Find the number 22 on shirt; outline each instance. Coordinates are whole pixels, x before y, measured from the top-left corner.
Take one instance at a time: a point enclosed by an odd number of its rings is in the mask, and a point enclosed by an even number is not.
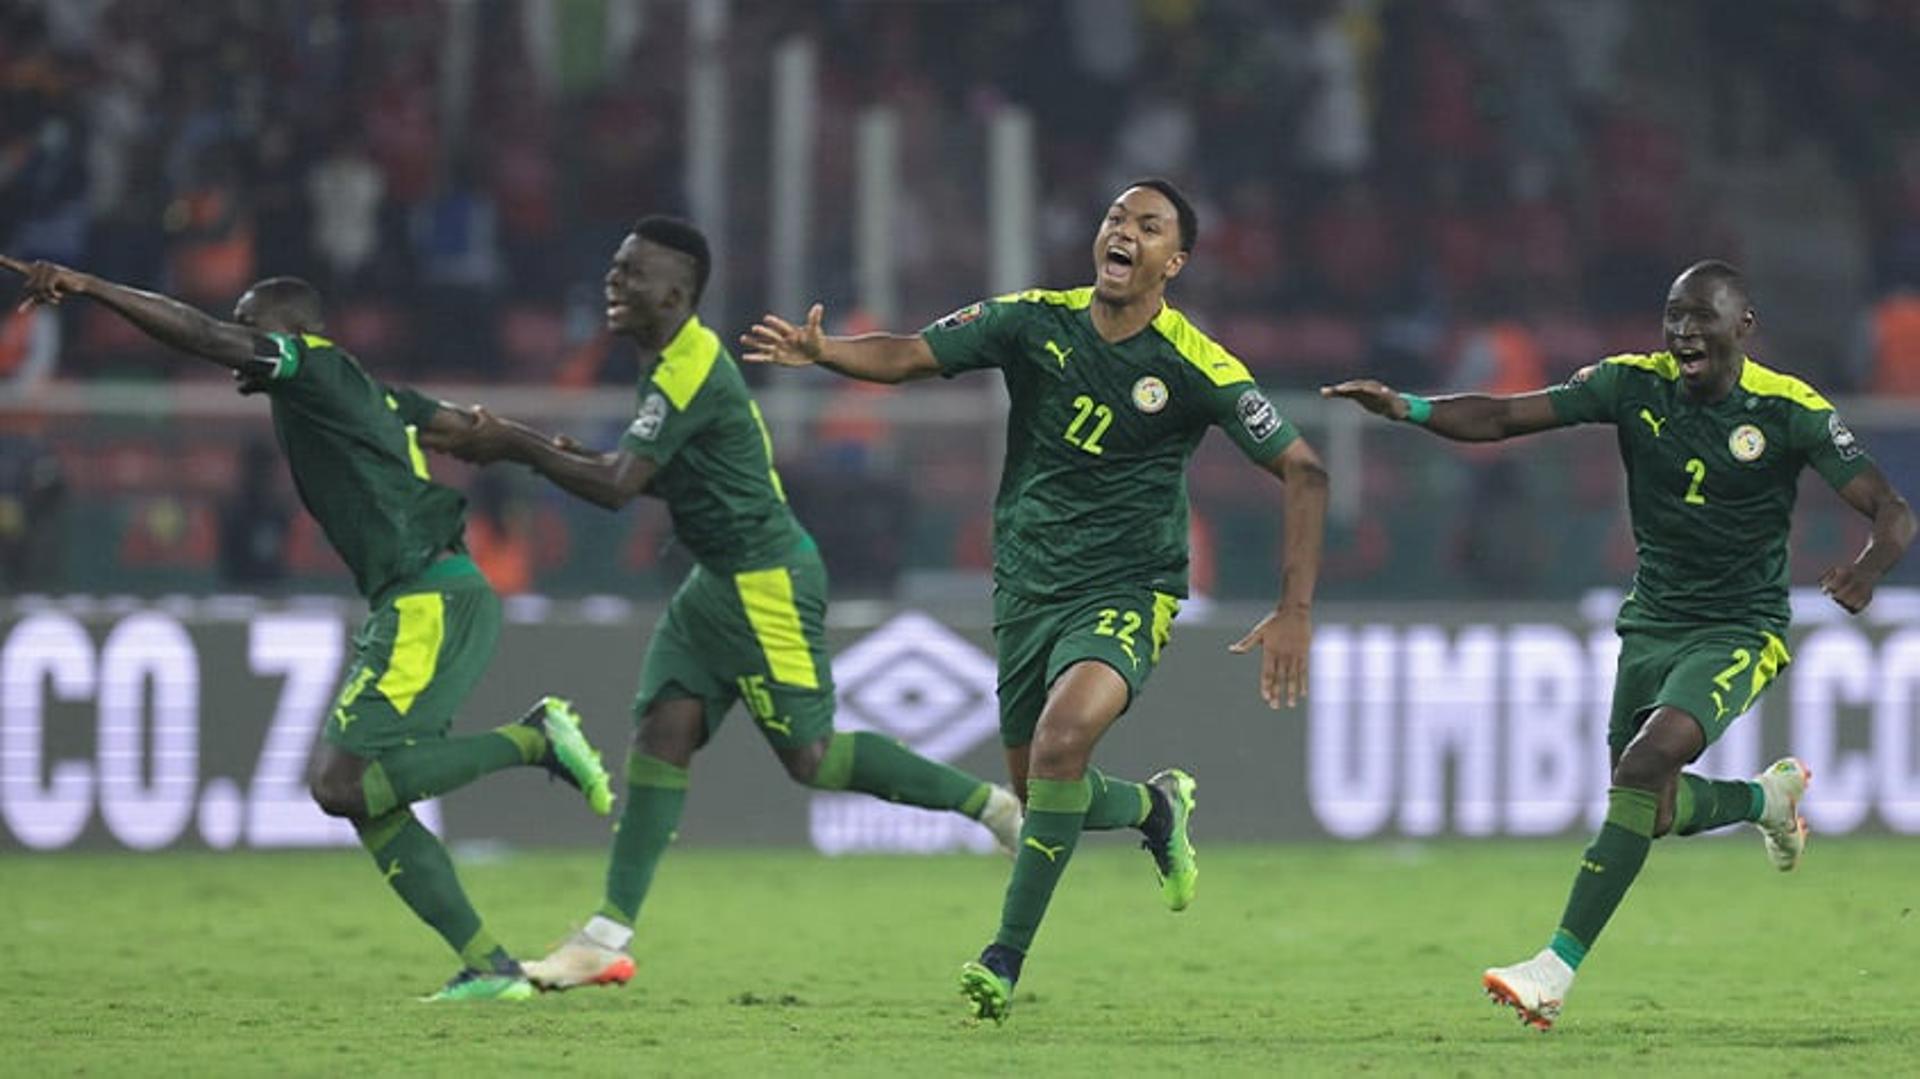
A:
[[[1068,443],[1092,455],[1099,455],[1105,452],[1101,440],[1113,421],[1113,411],[1107,404],[1097,402],[1085,393],[1074,397],[1073,406],[1076,411],[1063,436]]]

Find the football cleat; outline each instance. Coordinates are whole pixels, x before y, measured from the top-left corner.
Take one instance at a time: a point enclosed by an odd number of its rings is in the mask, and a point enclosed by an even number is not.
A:
[[[1549,1030],[1560,1013],[1575,973],[1552,949],[1544,949],[1532,958],[1514,965],[1488,969],[1483,973],[1482,987],[1493,1002],[1514,1008],[1521,1021],[1541,1031]]]
[[[960,992],[968,1001],[971,1016],[975,1021],[990,1020],[1003,1024],[1010,1012],[1014,983],[978,961],[968,961],[962,965],[960,976]]]
[[[577,932],[543,958],[523,964],[527,977],[542,990],[557,991],[596,985],[624,985],[634,977],[636,968],[633,959],[625,951],[608,948],[591,940],[582,932]]]
[[[465,969],[451,978],[440,990],[420,1000],[430,1003],[456,1001],[497,1000],[523,1001],[535,996],[535,990],[531,982],[517,966],[508,971],[486,972],[473,969]]]
[[[1023,810],[1020,800],[1007,788],[994,784],[978,819],[979,823],[991,832],[1000,850],[1009,857],[1013,857],[1018,849],[1020,832],[1023,824]]]
[[[1198,872],[1196,855],[1188,831],[1191,815],[1195,807],[1196,781],[1187,773],[1178,769],[1166,769],[1151,777],[1146,784],[1164,798],[1169,812],[1165,829],[1149,831],[1141,846],[1151,854],[1160,880],[1163,898],[1170,909],[1176,912],[1185,910],[1196,894]]]
[[[1761,832],[1766,853],[1775,868],[1783,872],[1795,869],[1805,849],[1808,832],[1805,820],[1797,813],[1797,807],[1811,780],[1811,772],[1803,762],[1792,756],[1777,761],[1755,779],[1764,792],[1764,808],[1756,826]]]
[[[518,722],[541,732],[547,743],[547,752],[538,763],[554,777],[582,792],[589,806],[597,815],[608,815],[614,801],[610,781],[599,754],[587,740],[581,729],[581,719],[568,700],[548,696],[543,698]]]

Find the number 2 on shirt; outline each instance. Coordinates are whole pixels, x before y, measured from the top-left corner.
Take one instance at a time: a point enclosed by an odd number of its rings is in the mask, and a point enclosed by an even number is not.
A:
[[[1703,505],[1707,503],[1707,499],[1699,492],[1705,478],[1707,469],[1705,463],[1700,458],[1696,457],[1686,461],[1685,468],[1692,480],[1684,497],[1686,504]]]
[[[1090,454],[1097,455],[1104,453],[1100,440],[1114,419],[1112,409],[1105,404],[1096,402],[1088,395],[1082,394],[1075,397],[1073,404],[1077,413],[1062,436],[1067,442]],[[1092,429],[1082,437],[1081,433],[1091,418],[1093,422]]]

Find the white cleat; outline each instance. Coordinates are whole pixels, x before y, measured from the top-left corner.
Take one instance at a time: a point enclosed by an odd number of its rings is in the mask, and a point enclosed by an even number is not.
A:
[[[1811,772],[1803,762],[1792,756],[1777,761],[1756,778],[1764,793],[1765,806],[1756,826],[1761,831],[1766,852],[1774,867],[1783,872],[1795,869],[1805,849],[1808,833],[1806,822],[1798,813],[1797,807],[1811,780]]]
[[[1013,857],[1018,850],[1020,833],[1023,825],[1023,810],[1020,800],[1007,788],[994,784],[978,819],[980,823],[992,833],[1000,850],[1009,857]]]
[[[623,951],[606,947],[588,938],[584,932],[578,932],[542,959],[522,964],[522,968],[530,981],[543,990],[555,991],[594,985],[624,985],[634,976],[635,964],[631,957]]]
[[[1560,1013],[1575,973],[1552,949],[1544,949],[1529,960],[1506,967],[1490,968],[1483,973],[1482,987],[1494,1002],[1515,1008],[1521,1021],[1541,1031],[1549,1030]]]

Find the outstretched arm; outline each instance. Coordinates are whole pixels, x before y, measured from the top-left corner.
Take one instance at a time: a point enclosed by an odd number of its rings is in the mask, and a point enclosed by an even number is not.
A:
[[[466,411],[443,404],[420,434],[421,445],[481,465],[503,460],[524,463],[567,492],[607,509],[615,511],[645,491],[659,468],[653,460],[625,452],[601,453],[580,448],[564,437],[549,435],[517,421],[496,417],[480,406]]]
[[[50,262],[25,263],[0,255],[0,265],[26,276],[27,302],[56,305],[69,295],[84,296],[98,301],[159,342],[235,369],[251,368],[276,355],[275,347],[261,334],[239,325],[222,321],[168,296],[132,288]]]
[[[1903,555],[1916,533],[1915,515],[1906,500],[1892,487],[1878,467],[1871,465],[1838,489],[1840,497],[1872,522],[1869,538],[1864,548],[1852,563],[1832,567],[1820,577],[1820,587],[1850,613],[1858,614],[1871,602],[1875,588],[1884,575]]]
[[[1282,594],[1275,609],[1230,649],[1237,653],[1248,652],[1257,641],[1262,651],[1261,696],[1272,709],[1295,705],[1306,695],[1311,644],[1311,609],[1320,567],[1328,496],[1328,476],[1319,457],[1304,439],[1296,439],[1263,466],[1284,483],[1284,522],[1285,544],[1282,569]]]
[[[1548,394],[1544,391],[1508,396],[1465,394],[1428,399],[1403,396],[1377,380],[1361,379],[1320,388],[1322,397],[1351,399],[1370,412],[1393,420],[1413,422],[1451,440],[1471,442],[1497,441],[1566,425],[1556,414]]]
[[[816,365],[862,381],[892,384],[938,375],[940,367],[924,337],[877,333],[848,337],[828,337],[822,332],[823,306],[814,303],[803,326],[795,326],[770,313],[741,337],[745,361],[795,367]]]

